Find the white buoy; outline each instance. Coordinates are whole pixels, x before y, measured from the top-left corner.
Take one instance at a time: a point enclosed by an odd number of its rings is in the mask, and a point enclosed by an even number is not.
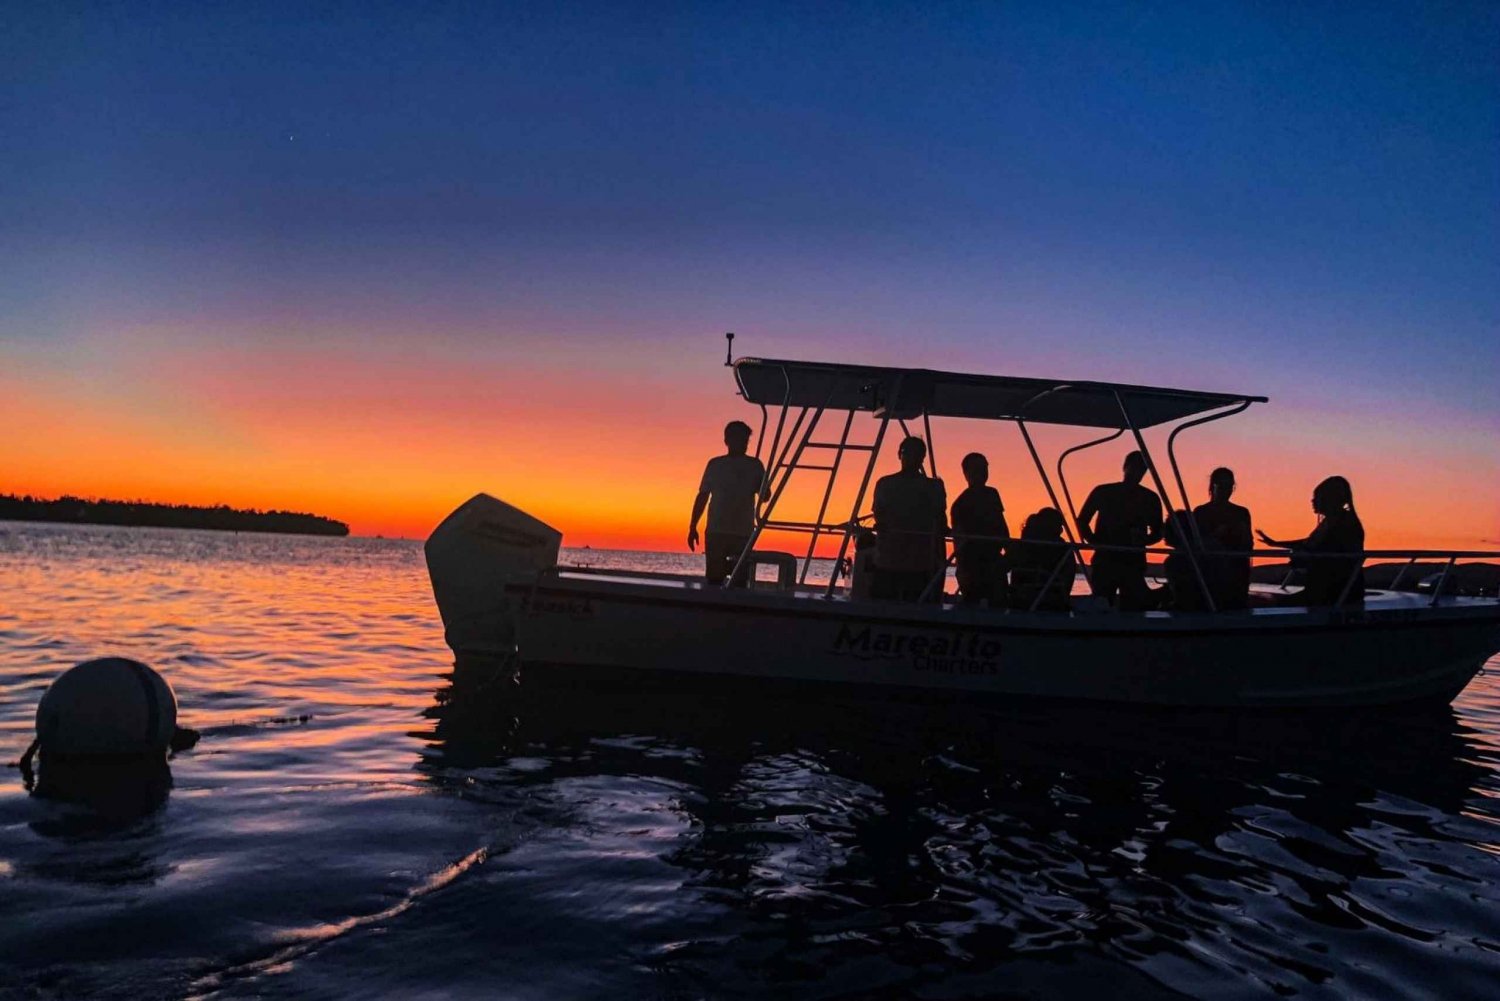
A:
[[[36,720],[38,742],[43,755],[134,755],[165,752],[176,729],[176,699],[168,683],[154,669],[134,660],[114,657],[86,661],[70,669],[53,682],[40,699]]]

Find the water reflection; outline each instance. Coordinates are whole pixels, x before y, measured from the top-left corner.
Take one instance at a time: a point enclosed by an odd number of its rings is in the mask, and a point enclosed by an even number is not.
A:
[[[1478,986],[1494,972],[1497,861],[1488,771],[1453,712],[1274,715],[1125,711],[1111,707],[915,705],[897,699],[832,696],[799,689],[675,692],[599,686],[549,689],[515,682],[494,665],[463,664],[432,708],[436,736],[421,765],[431,780],[483,797],[488,783],[562,789],[570,775],[658,780],[686,824],[665,859],[683,873],[683,913],[711,904],[727,909],[734,934],[677,944],[669,962],[711,977],[752,966],[777,985],[910,986],[941,972],[945,981],[993,990],[1020,959],[1103,961],[1178,990],[1215,995],[1231,984],[1287,992],[1404,992],[1437,983]]]
[[[82,760],[42,756],[38,758],[36,770],[24,776],[31,794],[54,805],[27,824],[32,832],[54,841],[55,848],[30,860],[21,867],[24,872],[43,878],[107,886],[152,883],[171,871],[156,858],[160,832],[157,816],[172,787],[171,769],[163,756],[135,758]]]

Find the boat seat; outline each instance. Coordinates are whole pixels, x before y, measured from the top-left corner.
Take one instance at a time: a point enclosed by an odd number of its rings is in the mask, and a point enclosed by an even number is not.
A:
[[[748,562],[748,578],[753,583],[756,579],[757,571],[760,566],[772,566],[776,568],[777,577],[776,586],[778,590],[791,591],[795,589],[798,559],[792,554],[787,552],[764,550],[751,550]]]

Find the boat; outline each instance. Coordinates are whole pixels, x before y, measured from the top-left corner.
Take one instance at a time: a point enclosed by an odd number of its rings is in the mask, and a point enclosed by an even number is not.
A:
[[[932,418],[1014,423],[1055,508],[1073,515],[1053,573],[1069,581],[1088,575],[1088,553],[1104,548],[1081,543],[1065,464],[1075,453],[1129,436],[1145,457],[1151,481],[1170,513],[1177,505],[1142,432],[1166,430],[1166,467],[1185,509],[1192,509],[1174,451],[1180,433],[1269,402],[1264,396],[1097,382],[962,373],[811,361],[725,357],[741,398],[760,413],[755,455],[766,459],[767,485],[752,535],[735,568],[750,567],[751,587],[709,584],[700,576],[559,565],[560,531],[489,494],[478,494],[449,515],[425,542],[426,559],[447,642],[458,657],[518,658],[521,682],[731,683],[832,685],[944,699],[1063,699],[1146,706],[1254,709],[1376,706],[1451,702],[1500,648],[1500,599],[1456,595],[1439,580],[1423,591],[1367,590],[1363,600],[1326,607],[1300,607],[1285,583],[1278,603],[1232,611],[1216,609],[1205,585],[1203,610],[1124,612],[1076,594],[1066,610],[974,608],[945,594],[946,572],[934,576],[927,603],[901,603],[868,599],[858,545],[864,506],[887,440],[916,433],[925,439],[934,473]],[[1362,560],[1439,561],[1447,574],[1463,559],[1496,558],[1499,552],[1372,549]],[[1060,452],[1050,473],[1030,431],[1036,425],[1064,426],[1098,435]],[[822,495],[815,512],[799,520],[782,511],[789,483],[809,479]],[[847,519],[829,513],[838,483],[854,497]],[[798,538],[796,552],[765,547],[771,538]],[[1288,550],[1255,549],[1252,558],[1288,558]],[[1199,584],[1203,555],[1185,548]]]

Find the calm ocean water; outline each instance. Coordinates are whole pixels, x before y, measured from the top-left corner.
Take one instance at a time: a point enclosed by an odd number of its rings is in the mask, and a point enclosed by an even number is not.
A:
[[[98,808],[28,795],[16,768],[0,770],[0,997],[974,998],[979,997],[1496,997],[1500,980],[1500,691],[1492,665],[1447,712],[1279,718],[910,705],[845,697],[540,693],[462,684],[457,692],[417,542],[0,524],[0,754],[14,762],[30,739],[36,698],[59,671],[104,653],[139,657],[167,675],[201,744],[171,760],[169,774],[117,774],[69,788]],[[592,552],[574,555],[596,565],[679,567],[679,556]]]

